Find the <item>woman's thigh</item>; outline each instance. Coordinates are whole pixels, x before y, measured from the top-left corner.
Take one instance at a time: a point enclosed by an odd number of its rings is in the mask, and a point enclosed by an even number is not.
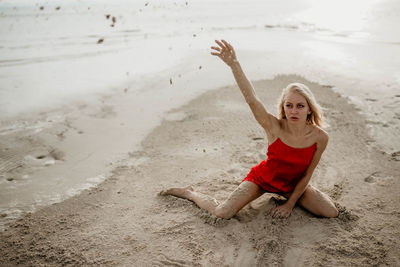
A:
[[[264,193],[264,190],[254,183],[248,181],[244,181],[237,187],[225,201],[216,208],[216,212],[218,217],[229,218],[234,215],[247,204],[260,196]]]

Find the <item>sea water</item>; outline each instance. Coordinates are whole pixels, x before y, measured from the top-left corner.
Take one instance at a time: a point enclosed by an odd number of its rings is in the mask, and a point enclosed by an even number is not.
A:
[[[65,155],[74,165],[62,164],[53,167],[54,179],[43,179],[37,174],[27,175],[24,183],[17,184],[0,177],[0,213],[11,216],[67,198],[106,179],[112,167],[109,163],[122,158],[139,147],[140,142],[161,120],[167,111],[183,104],[204,92],[228,84],[234,84],[234,80],[228,68],[217,58],[209,55],[215,39],[225,39],[233,44],[243,68],[251,80],[269,79],[279,74],[297,74],[313,81],[328,85],[351,101],[372,121],[371,132],[380,148],[388,153],[399,151],[400,147],[397,137],[400,131],[398,120],[400,116],[398,107],[400,91],[400,2],[394,0],[382,1],[330,1],[293,0],[275,1],[255,0],[225,1],[173,1],[169,0],[147,1],[87,1],[51,1],[13,0],[0,2],[0,137],[31,129],[37,132],[51,126],[54,121],[63,121],[63,110],[76,104],[96,105],[107,96],[113,96],[118,104],[117,112],[121,118],[118,124],[125,123],[130,127],[104,134],[107,129],[115,128],[117,122],[111,119],[100,124],[97,142],[104,144],[100,149],[88,138],[77,155]],[[24,117],[49,111],[52,120],[20,122]],[[118,138],[119,142],[107,145],[108,138]]]

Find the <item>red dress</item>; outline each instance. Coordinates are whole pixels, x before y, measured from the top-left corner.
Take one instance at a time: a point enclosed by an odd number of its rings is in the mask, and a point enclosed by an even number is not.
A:
[[[302,177],[310,164],[316,150],[317,143],[315,143],[311,146],[306,148],[294,148],[287,145],[277,138],[277,140],[268,146],[268,150],[267,154],[268,158],[252,168],[245,179],[243,181],[249,181],[255,183],[265,190],[271,192],[282,192],[287,193],[293,191],[296,185]]]

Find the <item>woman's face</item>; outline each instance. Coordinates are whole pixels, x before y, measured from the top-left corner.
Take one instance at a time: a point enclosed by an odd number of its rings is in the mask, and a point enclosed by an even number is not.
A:
[[[292,123],[306,122],[307,120],[307,115],[311,113],[307,102],[305,98],[301,95],[297,93],[293,92],[292,92],[287,95],[287,96],[284,102],[284,110],[287,120]]]

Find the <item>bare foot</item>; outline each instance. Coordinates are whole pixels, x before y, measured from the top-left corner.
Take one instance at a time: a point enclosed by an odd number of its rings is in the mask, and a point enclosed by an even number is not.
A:
[[[181,198],[188,199],[188,194],[189,196],[190,192],[194,191],[193,187],[191,186],[186,186],[188,187],[180,188],[171,188],[164,190],[159,193],[159,195],[172,195]]]

